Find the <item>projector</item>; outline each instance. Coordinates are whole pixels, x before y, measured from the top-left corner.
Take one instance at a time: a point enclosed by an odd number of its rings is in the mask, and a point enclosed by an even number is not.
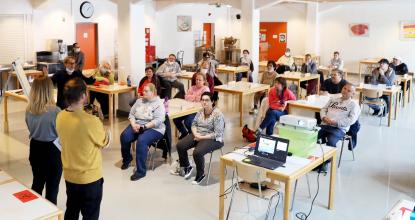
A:
[[[305,129],[312,130],[316,127],[317,123],[317,120],[314,118],[310,118],[301,116],[291,115],[285,115],[280,117],[279,122],[280,124],[303,128]]]

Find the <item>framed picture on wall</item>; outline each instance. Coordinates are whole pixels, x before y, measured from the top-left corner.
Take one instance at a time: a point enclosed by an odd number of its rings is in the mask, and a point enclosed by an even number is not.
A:
[[[188,32],[192,30],[192,17],[190,16],[177,16],[177,31],[180,32]]]
[[[349,26],[349,32],[352,37],[369,37],[369,35],[370,27],[368,23],[350,23]]]
[[[415,21],[401,21],[400,24],[400,39],[403,40],[415,40]]]

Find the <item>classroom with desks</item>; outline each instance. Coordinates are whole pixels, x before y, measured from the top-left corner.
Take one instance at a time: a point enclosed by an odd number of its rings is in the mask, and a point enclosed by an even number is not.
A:
[[[415,154],[412,138],[415,133],[415,86],[413,82],[415,67],[415,1],[409,0],[2,0],[0,10],[0,195],[0,220],[19,220],[177,219],[300,220],[341,220],[360,219],[415,220]]]

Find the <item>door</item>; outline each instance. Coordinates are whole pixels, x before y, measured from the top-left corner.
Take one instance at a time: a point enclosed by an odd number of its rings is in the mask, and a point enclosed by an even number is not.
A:
[[[212,23],[204,23],[203,26],[203,43],[207,49],[214,46],[214,39],[213,41],[214,33],[214,24]]]
[[[79,45],[81,49],[81,50],[85,55],[85,64],[84,69],[93,69],[97,67],[98,65],[98,30],[97,23],[77,23],[76,26],[76,41]]]
[[[260,61],[268,60],[272,60],[277,61],[285,52],[286,47],[287,43],[287,22],[260,22],[260,49],[259,47],[260,53]]]

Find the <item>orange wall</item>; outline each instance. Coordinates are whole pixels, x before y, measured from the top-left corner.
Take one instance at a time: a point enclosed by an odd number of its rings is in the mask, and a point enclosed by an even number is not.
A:
[[[84,69],[92,69],[97,67],[98,65],[98,39],[97,24],[95,23],[77,23],[76,26],[76,41],[85,55],[85,64]]]
[[[203,40],[206,40],[206,44],[205,47],[211,47],[212,43],[211,41],[212,37],[212,23],[204,23],[203,26],[203,30],[205,34],[206,32],[206,39]]]
[[[265,40],[260,38],[260,60],[278,60],[285,52],[288,37],[287,34],[287,22],[260,22],[260,35],[265,34]],[[285,33],[286,37],[285,42],[280,42],[279,37],[281,33]]]

